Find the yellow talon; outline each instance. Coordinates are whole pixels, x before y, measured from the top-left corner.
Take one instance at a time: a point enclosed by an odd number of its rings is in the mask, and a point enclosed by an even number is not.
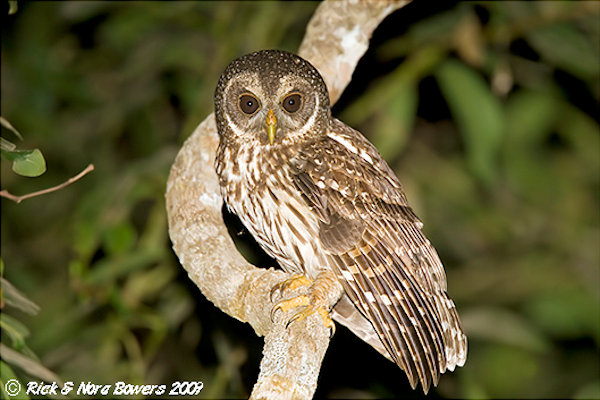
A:
[[[281,293],[287,290],[293,290],[299,287],[304,286],[309,286],[314,282],[304,275],[297,274],[290,278],[274,286],[271,291],[270,296],[272,302],[274,296],[277,292]]]
[[[271,312],[271,321],[275,320],[274,319],[274,315],[276,311],[281,310],[285,313],[292,309],[296,307],[303,306],[308,306],[310,300],[308,296],[301,295],[303,296],[298,296],[290,299],[279,302],[278,304],[274,306]],[[289,326],[289,321],[288,324]]]
[[[323,307],[318,307],[317,311],[322,318],[324,323],[325,327],[330,329],[330,339],[335,333],[336,329],[335,324],[331,318],[328,311]]]
[[[334,335],[336,329],[335,324],[331,318],[327,309],[323,306],[317,306],[309,305],[303,310],[293,315],[291,319],[286,323],[286,328],[293,322],[300,321],[308,317],[315,312],[319,314],[323,320],[324,326],[330,330],[330,338]]]
[[[315,290],[315,286],[320,287],[324,284],[317,279],[317,284],[304,275],[296,275],[273,287],[271,291],[271,302],[276,292],[282,293],[287,290],[293,290],[303,286],[310,286],[309,291],[310,295],[300,295],[287,300],[280,301],[272,308],[271,315],[271,321],[274,321],[274,316],[276,311],[280,310],[285,313],[297,307],[303,307],[303,309],[292,316],[286,323],[286,328],[293,322],[302,320],[314,313],[318,313],[321,317],[326,328],[330,329],[330,337],[332,337],[336,329],[335,325],[329,314],[328,306],[318,297],[314,296],[322,290]]]

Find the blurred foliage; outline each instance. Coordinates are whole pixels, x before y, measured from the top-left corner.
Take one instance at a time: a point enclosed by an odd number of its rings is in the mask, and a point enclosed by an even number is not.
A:
[[[35,177],[39,176],[46,171],[45,159],[39,149],[29,150],[19,150],[14,143],[0,136],[0,149],[2,158],[12,162],[12,168],[14,172],[22,176]],[[22,135],[10,124],[11,123],[0,116],[0,123],[2,127],[12,132],[18,139],[23,140]]]
[[[2,305],[2,345],[13,350],[25,344],[61,380],[169,384],[177,380],[203,380],[202,398],[247,397],[257,376],[262,342],[248,326],[228,317],[203,298],[178,264],[168,241],[164,196],[169,167],[183,141],[213,108],[212,95],[220,72],[234,57],[263,48],[297,49],[317,2],[172,2],[25,2],[3,20],[1,70],[2,115],[24,134],[23,148],[41,148],[49,170],[36,180],[17,176],[2,162],[2,188],[22,195],[66,180],[91,162],[97,167],[93,173],[61,191],[15,204],[2,199],[1,247],[5,278],[41,307],[36,316]],[[361,61],[350,85],[334,109],[334,114],[366,134],[382,152],[399,177],[447,268],[450,295],[455,299],[469,338],[469,355],[466,366],[444,376],[430,397],[524,398],[600,398],[600,145],[598,105],[600,98],[600,2],[546,2],[414,2],[390,16],[376,31],[369,51]],[[321,374],[317,397],[394,397],[421,396],[411,391],[401,371],[343,329],[339,329],[331,344]],[[250,260],[264,266],[268,262],[246,233],[235,238]],[[37,379],[28,371],[7,369],[2,363],[2,380],[14,373],[23,381]],[[6,320],[19,333],[5,331]]]

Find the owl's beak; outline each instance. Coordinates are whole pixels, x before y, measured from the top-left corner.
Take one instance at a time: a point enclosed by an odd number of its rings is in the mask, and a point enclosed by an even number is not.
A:
[[[271,108],[268,112],[266,119],[266,129],[267,131],[270,144],[273,144],[274,142],[277,126],[277,120],[272,109]]]

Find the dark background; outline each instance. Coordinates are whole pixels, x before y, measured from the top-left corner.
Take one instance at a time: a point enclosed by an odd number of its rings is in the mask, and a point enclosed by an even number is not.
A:
[[[178,380],[199,380],[205,383],[200,398],[247,398],[258,373],[262,343],[249,326],[232,319],[211,305],[191,282],[170,249],[163,196],[170,166],[182,142],[213,109],[212,96],[219,74],[232,59],[257,49],[274,48],[297,51],[316,2],[35,2],[19,3],[16,14],[3,17],[1,68],[2,115],[24,135],[22,143],[4,128],[1,135],[24,149],[40,148],[49,170],[37,179],[14,175],[7,160],[2,161],[2,188],[20,195],[63,182],[93,162],[97,170],[61,191],[17,204],[2,198],[2,275],[41,308],[34,316],[6,303],[2,307],[2,343],[35,360],[38,369],[27,372],[3,356],[2,382],[14,375],[23,382],[38,380],[42,365],[69,382],[169,384]],[[450,296],[455,300],[470,341],[466,366],[444,376],[428,397],[526,398],[600,398],[600,234],[599,221],[600,165],[599,106],[600,90],[600,9],[597,2],[452,2],[441,4],[417,1],[390,15],[376,31],[370,47],[333,114],[365,134],[382,152],[405,186],[409,198],[446,266]],[[341,327],[332,341],[323,364],[316,397],[369,398],[423,396],[411,390],[402,371]],[[225,215],[241,251],[257,266],[272,265],[232,216]]]

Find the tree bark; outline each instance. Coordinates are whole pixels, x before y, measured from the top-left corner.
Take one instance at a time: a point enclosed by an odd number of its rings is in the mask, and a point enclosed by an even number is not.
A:
[[[251,399],[311,399],[315,391],[321,363],[329,343],[329,333],[318,314],[293,323],[287,329],[283,322],[292,315],[278,315],[274,323],[269,316],[274,305],[269,296],[272,287],[291,276],[280,270],[257,268],[246,261],[237,250],[223,222],[221,211],[223,203],[214,166],[214,160],[218,143],[214,114],[210,114],[186,141],[175,159],[167,182],[166,199],[170,238],[180,262],[204,296],[225,313],[251,325],[257,334],[266,337],[259,376],[251,395]],[[310,21],[298,54],[311,62],[321,73],[328,86],[332,105],[338,99],[350,80],[357,63],[368,47],[369,40],[374,30],[385,17],[410,1],[354,0],[332,0],[321,3]]]

